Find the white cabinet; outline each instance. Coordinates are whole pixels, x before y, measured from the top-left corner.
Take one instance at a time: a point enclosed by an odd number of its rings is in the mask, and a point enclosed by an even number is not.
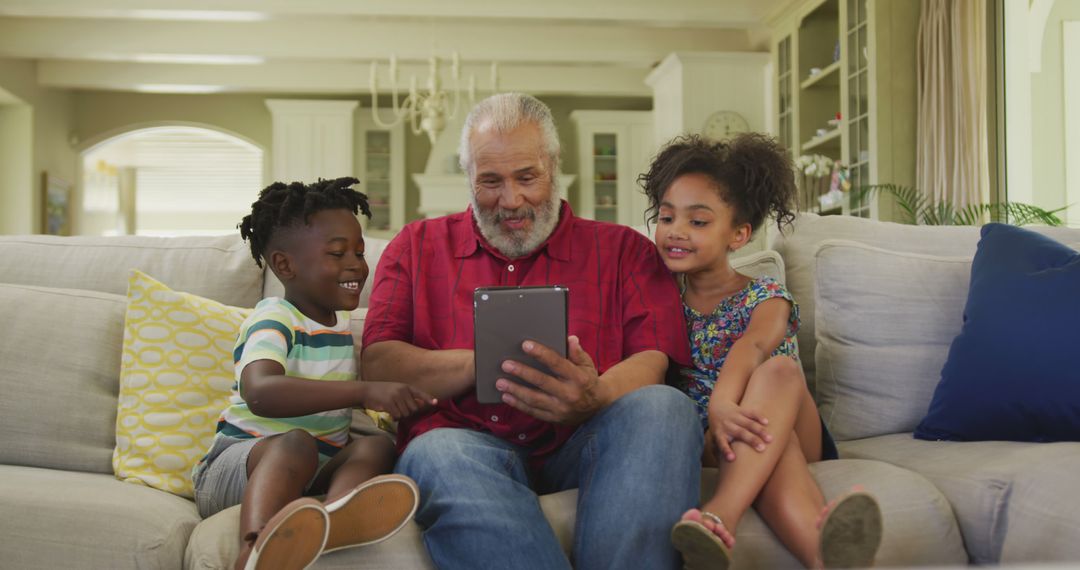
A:
[[[371,236],[389,238],[404,226],[406,221],[405,202],[406,185],[405,176],[404,123],[388,128],[379,127],[373,120],[370,109],[362,109],[359,116],[357,134],[355,168],[356,176],[361,182],[359,189],[367,195],[372,214],[371,219],[361,218],[366,234]]]
[[[272,171],[274,180],[286,183],[297,181],[308,183],[314,182],[319,178],[331,179],[349,175],[352,171],[353,131],[353,114],[357,101],[289,100],[267,99],[266,104],[272,113],[273,133]]]
[[[570,116],[577,129],[580,173],[578,198],[574,208],[577,215],[586,218],[628,225],[642,225],[647,202],[637,183],[638,176],[647,170],[655,151],[652,113],[648,111],[573,111]]]

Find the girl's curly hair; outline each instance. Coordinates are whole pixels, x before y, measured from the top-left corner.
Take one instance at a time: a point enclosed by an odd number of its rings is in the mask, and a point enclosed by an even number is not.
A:
[[[755,232],[769,215],[774,215],[781,231],[795,219],[794,206],[797,193],[792,162],[783,148],[774,138],[760,133],[742,133],[724,141],[712,141],[697,135],[689,135],[676,138],[663,148],[652,162],[649,171],[639,176],[638,180],[649,200],[649,207],[646,211],[646,220],[653,223],[657,220],[660,202],[668,189],[677,178],[686,174],[701,173],[714,180],[721,199],[734,208],[735,225],[748,223]]]
[[[320,179],[309,186],[299,182],[288,184],[276,182],[260,191],[258,200],[253,203],[251,213],[245,216],[238,225],[242,238],[248,242],[257,265],[262,268],[262,260],[269,245],[280,230],[308,224],[312,215],[324,210],[335,209],[349,210],[355,215],[362,213],[370,219],[371,213],[366,195],[350,188],[360,182],[355,178],[344,177],[330,180]]]

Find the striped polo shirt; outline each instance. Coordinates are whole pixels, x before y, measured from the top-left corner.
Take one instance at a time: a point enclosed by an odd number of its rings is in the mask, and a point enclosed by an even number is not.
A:
[[[289,302],[281,298],[271,297],[260,301],[241,327],[234,350],[235,379],[229,405],[218,420],[217,434],[241,438],[259,437],[283,433],[296,428],[305,430],[317,439],[320,454],[324,462],[348,443],[351,409],[347,408],[290,418],[266,418],[254,414],[243,399],[240,390],[241,374],[245,366],[257,360],[271,360],[282,365],[286,375],[304,379],[326,381],[352,381],[356,379],[355,351],[350,326],[350,314],[344,310],[336,312],[336,325],[329,327],[310,319]]]

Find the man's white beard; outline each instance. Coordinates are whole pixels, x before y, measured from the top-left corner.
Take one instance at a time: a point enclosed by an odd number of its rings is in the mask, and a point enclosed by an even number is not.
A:
[[[552,234],[559,222],[560,202],[560,191],[552,180],[552,189],[548,200],[535,208],[527,204],[513,210],[496,207],[489,211],[482,211],[478,205],[475,191],[470,196],[474,218],[481,233],[490,245],[499,251],[510,260],[531,254]],[[506,218],[518,218],[526,217],[532,222],[530,228],[517,230],[504,230],[500,223]]]

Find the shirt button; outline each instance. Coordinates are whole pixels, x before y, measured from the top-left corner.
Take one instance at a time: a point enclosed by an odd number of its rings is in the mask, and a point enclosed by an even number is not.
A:
[[[518,439],[522,441],[523,441],[527,438],[526,434],[523,433],[518,435]]]
[[[507,270],[510,272],[514,272],[515,270],[515,269],[514,265],[510,264],[512,265],[508,265]]]
[[[499,417],[496,415],[492,415],[490,418],[492,422],[497,422],[499,421]]]

